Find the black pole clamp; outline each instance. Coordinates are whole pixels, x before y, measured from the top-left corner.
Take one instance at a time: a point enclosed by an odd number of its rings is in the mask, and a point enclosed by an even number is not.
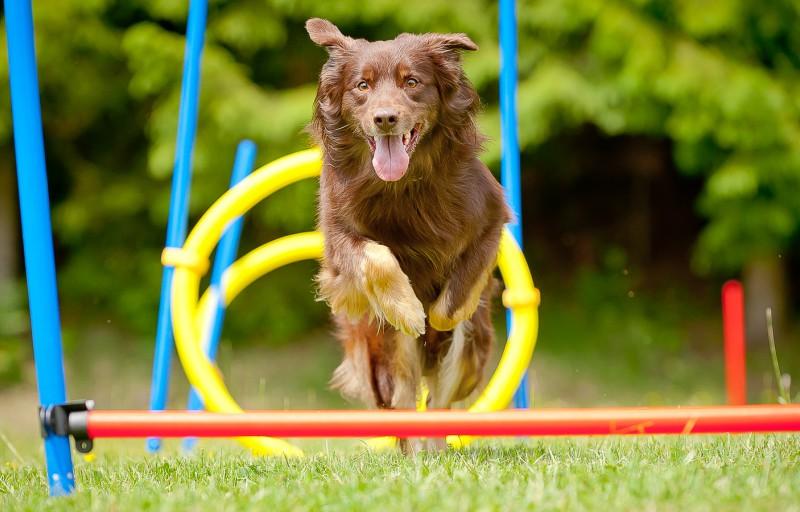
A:
[[[93,447],[93,442],[88,435],[88,413],[94,406],[94,400],[85,401],[72,401],[60,404],[39,407],[39,415],[42,437],[47,437],[51,435],[62,436],[70,436],[74,438],[76,449],[83,454],[91,451]]]

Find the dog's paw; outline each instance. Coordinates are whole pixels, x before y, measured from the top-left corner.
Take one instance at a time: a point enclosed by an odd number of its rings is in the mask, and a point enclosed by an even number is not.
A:
[[[453,307],[452,300],[452,294],[448,283],[429,309],[429,321],[432,327],[439,331],[451,331],[460,323],[471,318],[479,306],[482,293],[485,286],[485,281],[481,279],[472,288],[469,295],[461,306],[450,312]]]
[[[446,451],[448,448],[446,438],[441,437],[439,438],[409,438],[399,439],[398,443],[401,453],[408,457],[415,457],[420,455],[424,452],[434,453]]]
[[[383,312],[387,321],[403,333],[416,338],[425,333],[425,321],[426,317],[422,303],[414,296],[412,290],[412,295],[394,306],[384,307]]]
[[[425,450],[431,452],[439,452],[446,451],[448,448],[447,440],[443,437],[436,437],[430,438],[425,439]]]
[[[463,312],[460,314],[447,315],[447,309],[448,309],[446,297],[447,296],[441,295],[431,307],[429,311],[428,317],[431,327],[438,331],[444,332],[451,331],[462,321],[469,317],[464,317]]]
[[[402,454],[408,457],[415,457],[421,454],[426,448],[426,443],[424,439],[418,438],[402,438],[398,440],[398,446]]]
[[[370,309],[369,301],[363,293],[355,280],[334,272],[324,267],[317,277],[317,281],[319,285],[319,300],[323,300],[328,303],[334,315],[344,315],[353,321],[368,314]]]
[[[364,258],[362,268],[363,286],[376,314],[405,334],[415,337],[422,335],[425,330],[425,313],[423,305],[416,296],[408,278],[402,270],[395,257],[387,247],[371,242],[364,247]]]

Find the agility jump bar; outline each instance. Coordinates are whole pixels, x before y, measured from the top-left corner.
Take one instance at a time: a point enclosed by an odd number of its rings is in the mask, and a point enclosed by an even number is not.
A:
[[[65,426],[76,439],[159,437],[172,438],[189,436],[200,437],[223,437],[260,436],[306,438],[333,438],[387,436],[408,437],[439,437],[449,435],[482,436],[560,436],[658,434],[695,434],[800,432],[800,405],[748,405],[742,406],[690,407],[553,409],[511,410],[492,412],[444,411],[308,411],[250,411],[236,414],[181,411],[165,411],[161,412],[93,410],[71,411]]]

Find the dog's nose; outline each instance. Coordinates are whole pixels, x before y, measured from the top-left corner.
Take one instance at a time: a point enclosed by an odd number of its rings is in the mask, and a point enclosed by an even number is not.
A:
[[[393,110],[389,109],[379,109],[374,112],[373,120],[376,126],[381,129],[389,129],[395,126],[397,123],[399,116],[397,112]]]

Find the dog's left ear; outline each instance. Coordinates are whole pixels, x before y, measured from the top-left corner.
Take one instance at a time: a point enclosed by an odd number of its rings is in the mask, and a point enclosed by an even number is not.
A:
[[[478,45],[471,40],[466,34],[460,33],[453,33],[449,34],[437,34],[433,36],[433,42],[445,50],[450,51],[464,50],[469,51],[476,51],[479,49]]]
[[[456,57],[463,51],[474,51],[478,50],[478,46],[465,34],[461,33],[451,33],[445,34],[432,33],[423,35],[425,42],[432,50]]]

